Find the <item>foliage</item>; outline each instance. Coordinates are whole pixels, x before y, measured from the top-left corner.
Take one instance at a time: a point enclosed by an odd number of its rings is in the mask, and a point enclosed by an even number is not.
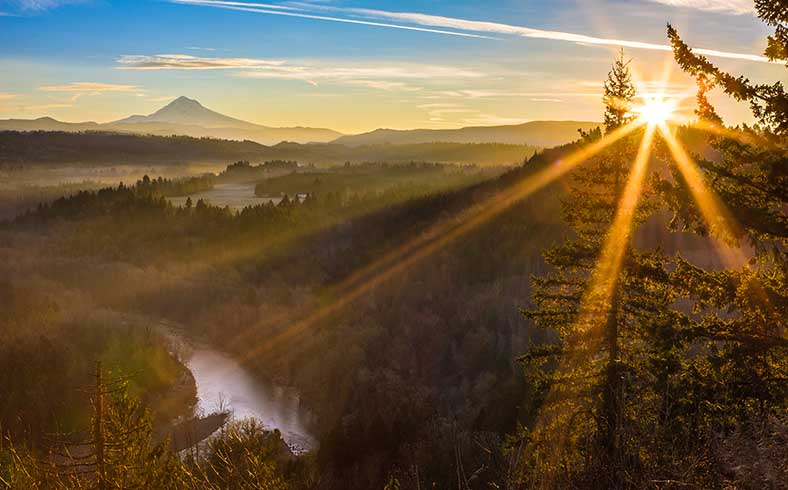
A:
[[[167,441],[155,442],[152,423],[149,415],[121,384],[108,392],[105,408],[94,414],[94,419],[102,413],[102,438],[96,441],[95,436],[87,444],[63,442],[50,447],[48,451],[31,451],[8,443],[0,446],[0,488],[12,490],[24,488],[31,490],[67,490],[129,488],[141,488],[161,490],[285,490],[292,487],[284,481],[299,482],[304,474],[304,466],[289,461],[288,451],[278,432],[267,432],[255,421],[242,421],[222,430],[209,441],[203,457],[195,458],[180,458],[169,450]],[[98,457],[99,447],[104,452]],[[102,384],[100,390],[107,389]]]

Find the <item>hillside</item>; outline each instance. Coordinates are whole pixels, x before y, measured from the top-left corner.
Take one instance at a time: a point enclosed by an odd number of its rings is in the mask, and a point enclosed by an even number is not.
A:
[[[578,135],[578,129],[588,131],[600,125],[601,123],[573,121],[536,121],[518,125],[482,127],[469,127],[458,129],[445,129],[437,130],[425,129],[405,130],[379,129],[371,132],[358,135],[339,137],[334,143],[355,146],[377,144],[412,144],[436,142],[525,144],[542,147],[551,147],[566,144],[576,139]]]

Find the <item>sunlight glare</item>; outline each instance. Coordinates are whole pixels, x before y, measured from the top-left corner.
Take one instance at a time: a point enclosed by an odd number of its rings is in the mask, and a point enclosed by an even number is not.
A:
[[[677,107],[676,101],[657,96],[652,98],[647,98],[641,106],[635,108],[634,111],[638,114],[638,118],[644,123],[653,126],[663,125],[674,118],[674,114]]]

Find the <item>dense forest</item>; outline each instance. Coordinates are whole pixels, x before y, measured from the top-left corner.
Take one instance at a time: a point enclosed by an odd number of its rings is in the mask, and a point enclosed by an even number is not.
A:
[[[625,53],[616,59],[604,86],[604,124],[567,145],[537,152],[518,167],[496,169],[423,163],[444,160],[394,145],[379,154],[397,158],[368,158],[369,147],[355,148],[362,163],[316,168],[337,157],[327,145],[309,145],[309,152],[332,154],[320,161],[291,152],[234,154],[221,174],[178,179],[144,177],[135,183],[83,190],[42,204],[1,224],[0,303],[5,314],[0,319],[0,484],[6,488],[341,489],[457,488],[462,489],[784,489],[788,480],[788,215],[788,98],[781,83],[758,85],[724,72],[688,48],[674,27],[667,29],[678,66],[698,81],[696,121],[684,128],[634,114],[637,94]],[[277,432],[251,421],[232,421],[187,454],[169,451],[168,421],[188,413],[194,398],[193,380],[156,325],[166,320],[231,354],[258,377],[296,388],[313,413],[318,449],[294,456]],[[128,143],[144,154],[177,155],[171,144],[214,144],[186,138],[154,139],[169,149],[138,145],[133,136],[4,133],[3,138],[27,138],[30,153],[47,137],[62,142],[64,155],[79,147],[68,138],[90,139],[108,157]],[[199,200],[175,207],[169,199],[237,181],[252,184],[258,196],[282,195],[282,201],[249,206],[237,212]],[[788,52],[785,2],[756,2],[760,18],[777,29],[765,54],[780,63]],[[727,127],[708,99],[714,87],[751,105],[757,126]],[[429,145],[429,149],[467,154],[453,162],[474,162],[474,145]]]

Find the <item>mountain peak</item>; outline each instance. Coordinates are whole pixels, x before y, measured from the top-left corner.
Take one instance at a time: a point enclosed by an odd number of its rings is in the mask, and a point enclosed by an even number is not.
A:
[[[205,108],[197,100],[189,98],[185,96],[180,96],[172,101],[159,111],[163,110],[169,107],[184,107]]]
[[[180,116],[192,114],[193,115],[199,113],[212,112],[207,109],[195,99],[191,99],[185,96],[180,96],[154,113],[152,116],[158,116],[171,114]]]

